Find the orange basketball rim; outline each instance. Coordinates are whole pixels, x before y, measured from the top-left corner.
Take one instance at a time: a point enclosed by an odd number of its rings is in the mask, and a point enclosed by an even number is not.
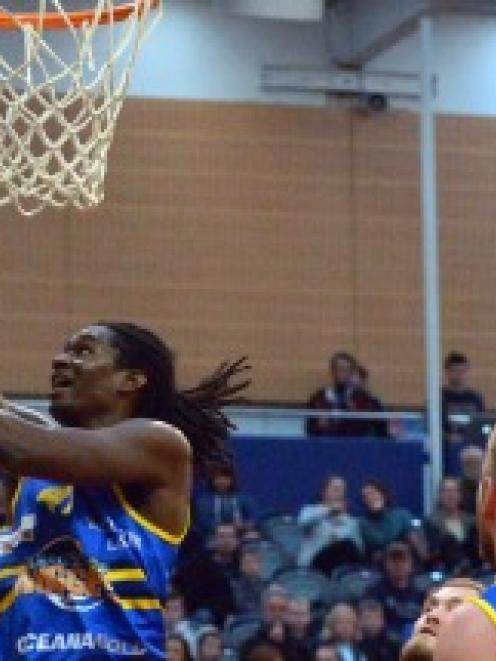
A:
[[[17,30],[21,26],[30,26],[36,29],[58,30],[57,29],[68,29],[68,21],[75,28],[79,28],[86,24],[91,23],[95,20],[98,12],[94,9],[74,11],[67,11],[65,16],[58,12],[36,12],[10,13],[0,10],[0,30]],[[147,5],[151,8],[156,8],[161,4],[161,0],[149,0],[149,4],[144,0],[136,0],[132,2],[128,2],[103,11],[98,16],[98,23],[102,25],[125,20],[135,13],[141,14]]]

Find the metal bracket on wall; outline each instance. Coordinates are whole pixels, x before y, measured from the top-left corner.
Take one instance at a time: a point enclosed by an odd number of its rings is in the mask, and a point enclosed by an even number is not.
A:
[[[370,95],[383,95],[390,98],[419,99],[421,92],[419,75],[411,73],[402,73],[383,71],[353,71],[337,69],[328,69],[310,68],[271,64],[266,64],[262,67],[261,80],[262,88],[266,91],[288,91],[306,93],[313,93],[318,92],[330,94],[355,96]]]

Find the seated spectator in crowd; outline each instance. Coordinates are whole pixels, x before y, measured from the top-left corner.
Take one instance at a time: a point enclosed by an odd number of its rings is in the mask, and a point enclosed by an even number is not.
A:
[[[313,394],[307,404],[308,408],[316,410],[370,412],[382,411],[382,406],[378,399],[370,394],[364,385],[368,376],[366,370],[360,366],[351,354],[344,352],[337,352],[331,359],[329,364],[330,378],[330,383]],[[306,426],[307,434],[315,436],[355,436],[380,435],[388,433],[384,424],[379,431],[375,422],[367,420],[340,419],[339,417],[313,417],[307,419]]]
[[[223,523],[218,525],[215,529],[210,548],[212,557],[219,567],[223,569],[225,575],[232,579],[237,575],[239,544],[236,527],[232,524],[227,524]]]
[[[479,482],[482,475],[482,469],[484,457],[484,453],[482,449],[476,446],[467,446],[460,451],[460,461],[462,472],[461,485],[462,503],[462,507],[464,511],[475,516],[476,510],[476,503],[478,487]]]
[[[375,480],[367,480],[362,486],[362,500],[365,511],[364,515],[360,518],[360,528],[366,556],[375,561],[380,560],[384,549],[393,541],[404,539],[408,539],[421,559],[424,560],[426,556],[426,550],[423,546],[423,541],[416,530],[415,521],[409,511],[392,505],[390,494],[383,484]]]
[[[234,597],[236,612],[240,614],[255,614],[260,612],[262,595],[265,587],[265,583],[262,577],[262,558],[258,545],[252,541],[243,545],[240,550],[239,569],[238,575],[232,579],[231,584]]]
[[[324,627],[321,634],[322,641],[332,642],[336,647],[339,654],[339,658],[343,661],[368,661],[358,646],[359,633],[357,615],[355,610],[349,603],[338,603],[332,607],[325,618]]]
[[[240,661],[286,661],[286,659],[278,646],[271,643],[261,643],[256,645],[250,650],[245,658],[240,658]]]
[[[302,544],[298,559],[298,565],[306,567],[312,565],[317,569],[329,575],[337,565],[357,562],[361,559],[363,546],[358,519],[347,513],[347,498],[346,494],[347,486],[345,480],[339,476],[330,476],[327,480],[323,489],[321,503],[303,506],[298,517],[298,525],[304,530],[305,538]]]
[[[184,599],[182,594],[178,591],[172,590],[167,596],[163,605],[163,614],[166,632],[169,635],[175,635],[180,637],[186,644],[189,650],[194,650],[195,644],[195,634],[190,622],[186,617]],[[173,645],[178,646],[177,640]]]
[[[435,510],[425,522],[424,528],[426,533],[430,551],[432,566],[437,569],[451,573],[469,570],[471,565],[477,562],[477,536],[474,516],[462,510],[462,498],[459,480],[451,477],[445,477],[441,483],[438,502]]]
[[[291,634],[287,625],[287,616],[289,597],[288,593],[282,587],[275,585],[270,585],[264,593],[262,601],[262,621],[260,629],[253,636],[243,643],[240,650],[240,661],[247,661],[252,653],[253,649],[263,644],[269,643],[278,649],[285,661],[310,661],[311,655],[306,646]]]
[[[445,358],[445,384],[442,390],[442,405],[443,427],[445,437],[448,442],[460,442],[466,440],[466,425],[450,420],[450,416],[458,414],[471,414],[484,412],[485,406],[483,398],[481,394],[468,386],[470,364],[467,358],[464,354],[457,352],[452,352]]]
[[[245,544],[254,543],[258,542],[262,540],[262,535],[259,530],[255,528],[251,528],[243,531],[240,533],[239,540],[240,544]]]
[[[197,652],[196,661],[223,661],[224,651],[223,639],[221,633],[214,627],[209,627],[200,632],[197,644]]]
[[[256,509],[254,499],[246,494],[240,492],[237,486],[234,466],[220,465],[212,469],[207,492],[198,498],[196,505],[196,522],[202,532],[206,535],[210,535],[219,524],[231,524],[235,526],[239,533],[253,527],[256,521]]]
[[[335,645],[325,642],[321,642],[315,649],[314,654],[313,661],[341,661],[341,657],[338,649]]]
[[[312,626],[312,614],[310,601],[302,598],[291,598],[288,602],[286,616],[286,624],[290,633],[295,639],[299,641],[309,650],[312,648],[315,638],[315,632]]]
[[[401,541],[390,543],[385,555],[383,576],[379,583],[369,589],[366,596],[383,604],[387,631],[395,643],[400,644],[405,638],[409,629],[420,614],[424,597],[416,588],[413,583],[414,573],[414,566],[412,553],[408,544]]]
[[[402,650],[400,661],[432,661],[436,647],[437,637],[439,630],[449,618],[452,612],[462,605],[467,598],[480,595],[485,586],[468,579],[459,578],[450,580],[430,591],[423,605],[422,612],[415,624],[413,634]]]
[[[379,601],[371,599],[364,599],[359,603],[358,610],[360,637],[360,647],[369,661],[397,661],[399,654],[399,647],[398,643],[391,639],[387,632],[385,624],[384,610],[382,605]]]
[[[165,648],[167,661],[194,661],[186,642],[179,634],[171,634],[167,636]]]
[[[188,612],[193,613],[200,609],[208,609],[212,614],[217,626],[223,626],[226,617],[235,611],[234,597],[232,592],[231,581],[235,577],[238,560],[238,542],[236,528],[231,524],[220,524],[216,529],[210,542],[208,551],[204,552],[185,561],[178,569],[174,577],[174,585],[183,593]]]

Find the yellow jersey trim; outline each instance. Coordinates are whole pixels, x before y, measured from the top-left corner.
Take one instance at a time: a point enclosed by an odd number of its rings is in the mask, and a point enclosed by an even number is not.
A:
[[[22,477],[18,479],[14,492],[12,496],[11,505],[11,511],[12,519],[13,519],[15,515],[15,511],[20,494],[24,477],[23,479]]]
[[[6,578],[14,576],[19,576],[25,569],[25,565],[15,565],[13,566],[7,567],[0,569],[0,579]]]
[[[143,580],[146,578],[145,574],[142,569],[138,568],[133,568],[129,569],[125,569],[111,570],[105,572],[105,579],[106,579],[112,582],[117,581],[128,581]],[[0,576],[1,578],[1,571]]]
[[[159,599],[149,598],[118,598],[117,602],[119,606],[126,610],[154,610],[162,608]]]
[[[179,535],[175,535],[163,530],[140,514],[127,500],[123,493],[122,489],[117,484],[112,487],[119,502],[127,514],[144,528],[170,544],[177,545],[183,541],[189,529],[189,521],[190,517],[188,512],[188,519],[185,525],[184,531]]]
[[[496,626],[496,613],[494,609],[488,602],[483,599],[473,596],[475,597],[469,597],[467,601],[477,607],[484,612],[484,613],[492,623]]]
[[[14,586],[0,601],[0,614],[4,612],[11,607],[14,602],[16,598],[16,590]]]

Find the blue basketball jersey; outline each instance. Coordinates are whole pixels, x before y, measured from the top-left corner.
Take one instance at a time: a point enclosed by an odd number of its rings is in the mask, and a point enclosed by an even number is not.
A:
[[[67,485],[52,481],[37,479],[21,479],[15,499],[12,528],[0,536],[0,660],[26,659],[30,661],[99,659],[115,661],[134,657],[153,660],[165,658],[165,631],[161,605],[169,590],[170,573],[175,563],[181,537],[171,536],[144,519],[127,501],[119,487],[98,488]]]
[[[487,589],[478,597],[471,597],[468,601],[476,606],[485,613],[485,614],[496,627],[496,585],[492,585]]]

